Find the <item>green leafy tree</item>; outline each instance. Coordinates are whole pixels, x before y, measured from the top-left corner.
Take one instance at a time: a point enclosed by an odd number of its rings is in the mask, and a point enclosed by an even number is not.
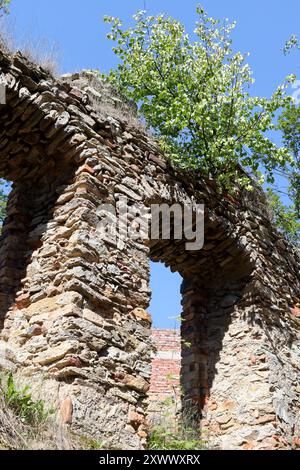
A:
[[[1,227],[5,217],[6,212],[6,208],[7,196],[5,190],[5,185],[4,181],[0,179],[0,227]]]
[[[0,230],[5,217],[7,197],[5,193],[5,183],[4,181],[0,179]],[[10,2],[10,0],[0,0],[0,17],[7,13],[8,13],[8,9]]]
[[[289,239],[299,244],[300,242],[300,106],[295,100],[285,107],[279,119],[278,129],[282,131],[283,141],[293,157],[293,162],[280,173],[288,181],[288,187],[285,195],[289,198],[291,202],[288,206],[284,205],[277,193],[269,189],[268,193],[274,213],[275,220],[279,228],[285,235]],[[300,45],[297,36],[293,35],[286,43],[284,49],[285,54],[290,53],[292,49],[300,49]]]
[[[279,86],[270,99],[250,96],[250,90],[253,80],[250,68],[245,62],[245,56],[238,52],[234,53],[232,48],[231,33],[235,26],[227,21],[221,22],[208,16],[199,5],[197,11],[198,19],[195,30],[196,40],[192,41],[179,21],[163,15],[149,16],[143,11],[139,12],[134,16],[135,26],[125,30],[120,19],[106,16],[105,21],[111,24],[111,31],[107,37],[115,42],[113,50],[120,60],[116,69],[110,72],[109,79],[126,97],[140,104],[140,111],[149,125],[159,136],[165,153],[177,164],[186,168],[200,170],[202,175],[218,180],[221,184],[230,187],[233,181],[251,187],[249,178],[245,172],[240,171],[240,166],[253,174],[261,183],[265,180],[272,183],[274,179],[274,169],[283,168],[292,161],[288,149],[278,147],[266,136],[266,132],[275,128],[274,119],[276,112],[291,100],[286,94],[286,86],[296,78],[290,75],[284,85]]]
[[[13,410],[16,415],[20,417],[23,423],[28,425],[35,426],[44,423],[53,412],[53,409],[47,410],[45,409],[45,405],[42,400],[34,401],[30,392],[30,387],[26,386],[19,390],[16,387],[12,373],[9,373],[7,377],[5,386],[3,391],[5,401],[9,407]]]
[[[290,151],[293,156],[294,160],[291,168],[286,175],[290,184],[289,195],[294,204],[296,214],[298,219],[300,218],[300,104],[295,101],[287,105],[282,114],[279,120],[279,128],[283,134],[283,139],[286,146]],[[286,44],[284,50],[285,54],[288,54],[291,50],[293,48],[300,50],[300,44],[297,36],[293,35]]]
[[[12,0],[0,0],[0,18],[3,14],[8,13],[8,8],[11,1]]]

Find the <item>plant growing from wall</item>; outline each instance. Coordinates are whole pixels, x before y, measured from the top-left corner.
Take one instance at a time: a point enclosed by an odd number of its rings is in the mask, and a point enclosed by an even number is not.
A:
[[[194,170],[200,170],[202,175],[218,180],[220,184],[229,187],[238,182],[250,188],[248,176],[239,170],[240,165],[261,181],[274,182],[274,169],[283,168],[292,163],[292,158],[287,148],[277,146],[266,136],[266,132],[275,128],[274,119],[276,112],[290,101],[285,92],[288,83],[294,80],[294,76],[288,77],[286,83],[279,86],[270,99],[250,96],[250,90],[253,80],[250,68],[245,62],[245,55],[233,52],[231,34],[235,26],[227,21],[223,23],[208,16],[201,6],[197,6],[197,19],[195,31],[196,40],[191,39],[180,22],[164,15],[149,16],[143,11],[136,13],[134,27],[125,30],[120,19],[106,16],[105,21],[112,25],[108,38],[116,42],[113,50],[121,61],[116,69],[110,72],[109,79],[126,97],[140,104],[140,112],[160,138],[165,153],[179,166]]]

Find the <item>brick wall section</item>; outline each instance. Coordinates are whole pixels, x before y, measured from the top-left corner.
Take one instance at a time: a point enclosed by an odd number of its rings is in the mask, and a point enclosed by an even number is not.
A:
[[[94,96],[104,95],[101,80],[94,89],[95,75],[78,74],[55,82],[47,73],[18,54],[13,57],[0,49],[0,76],[6,83],[6,105],[0,105],[0,177],[14,182],[0,243],[0,373],[13,371],[18,387],[29,385],[35,399],[41,398],[57,410],[57,419],[70,426],[74,433],[100,440],[106,448],[138,450],[147,446],[148,393],[151,374],[151,318],[146,310],[150,303],[149,260],[162,263],[182,276],[182,369],[181,378],[185,407],[196,406],[211,447],[223,449],[299,449],[300,421],[299,413],[300,313],[300,254],[273,226],[264,194],[260,190],[236,192],[236,198],[219,191],[215,183],[191,172],[180,171],[164,159],[156,141],[136,127],[120,108],[108,116],[104,106],[93,106]],[[98,211],[100,205],[112,204],[119,216],[124,196],[128,197],[128,206],[141,202],[141,208],[164,202],[169,205],[180,203],[182,207],[194,207],[195,203],[205,204],[205,243],[202,250],[191,252],[183,240],[132,240],[123,233],[118,241],[97,231],[98,223],[107,220],[106,211]],[[158,359],[167,359],[169,352],[159,352]]]
[[[174,397],[174,392],[178,398],[180,395],[180,380],[181,358],[181,341],[180,330],[170,329],[154,329],[152,332],[152,338],[156,348],[156,353],[152,360],[152,368],[151,383],[149,397],[151,401],[163,400],[169,397]]]

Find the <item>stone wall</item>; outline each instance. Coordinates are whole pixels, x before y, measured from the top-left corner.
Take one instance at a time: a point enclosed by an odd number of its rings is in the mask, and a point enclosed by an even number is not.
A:
[[[148,397],[151,372],[151,317],[146,311],[150,303],[149,260],[161,261],[183,276],[182,370],[181,379],[184,394],[184,406],[196,406],[202,418],[201,423],[211,444],[224,448],[291,448],[299,446],[299,423],[300,297],[299,252],[285,241],[272,224],[264,196],[259,190],[233,197],[225,193],[220,195],[213,181],[174,169],[163,157],[155,140],[110,107],[94,106],[90,80],[83,76],[79,88],[72,83],[72,77],[57,82],[18,53],[14,58],[0,51],[0,74],[7,80],[7,104],[0,107],[0,176],[13,182],[0,248],[0,291],[2,327],[0,347],[0,365],[2,370],[12,370],[17,380],[32,385],[33,393],[55,406],[62,421],[72,427],[74,432],[92,436],[115,448],[138,449],[146,446]],[[98,205],[108,203],[121,210],[118,204],[124,194],[133,205],[136,201],[146,207],[153,203],[176,203],[191,207],[195,202],[205,204],[205,243],[202,250],[187,253],[184,240],[133,240],[126,238],[113,243],[96,229],[103,217]],[[100,81],[95,92],[102,86]]]

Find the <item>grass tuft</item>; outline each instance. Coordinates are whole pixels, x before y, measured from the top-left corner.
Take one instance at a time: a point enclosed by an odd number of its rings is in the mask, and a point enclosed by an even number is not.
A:
[[[17,41],[16,40],[17,35],[14,30],[15,29],[6,19],[0,18],[0,49],[5,53],[13,55],[19,51],[30,61],[40,66],[50,75],[54,78],[58,77],[59,73],[59,49],[56,44],[50,44],[49,41],[39,37],[35,37],[29,33],[21,39]]]

